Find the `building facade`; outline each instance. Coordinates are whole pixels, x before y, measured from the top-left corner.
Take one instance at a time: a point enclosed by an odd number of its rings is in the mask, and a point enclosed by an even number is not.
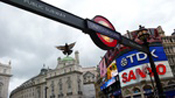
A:
[[[175,90],[174,85],[175,87],[175,72],[174,74],[175,68],[175,36],[173,34],[170,36],[166,36],[164,31],[162,30],[161,26],[156,27],[158,28],[153,28],[149,29],[149,33],[151,34],[152,39],[149,39],[150,42],[155,41],[161,41],[162,45],[164,49],[164,51],[167,57],[169,65],[171,69],[171,74],[172,72],[173,76],[174,77],[168,78],[161,79],[161,83],[163,88],[164,88],[164,92],[166,93],[169,91],[173,91]],[[154,81],[153,83],[152,80],[148,81],[142,80],[136,84],[127,86],[122,88],[122,93],[123,97],[129,98],[142,97],[142,98],[146,96],[149,98],[150,96],[150,98],[157,95],[157,93],[153,90],[156,89],[156,85]],[[132,31],[134,32],[128,32],[128,34],[126,34],[131,36],[127,38],[133,39],[134,38],[131,34],[136,31]],[[171,95],[169,96],[168,94],[165,96],[168,96],[171,97],[175,95]],[[137,38],[135,38],[135,40],[137,43]],[[172,88],[169,87],[171,86]]]
[[[168,64],[166,66],[168,65],[168,71],[166,68],[166,71],[170,73],[169,76],[170,77],[162,78],[161,77],[161,82],[162,86],[164,89],[164,91],[168,97],[172,98],[175,91],[175,32],[170,36],[165,36],[165,32],[162,30],[161,26],[156,27],[158,28],[149,28],[148,31],[150,35],[148,39],[147,39],[150,44],[151,42],[152,47],[154,47],[158,45],[158,43],[161,43],[161,47],[162,45],[166,56],[168,60]],[[128,82],[130,82],[130,85],[125,86],[121,87],[122,95],[122,97],[127,98],[145,98],[143,97],[152,98],[158,95],[157,94],[154,90],[156,89],[156,85],[152,76],[150,76],[150,72],[146,72],[142,69],[141,68],[139,72],[133,71],[125,71],[127,72],[123,74],[123,77],[121,73],[122,79],[120,76],[120,80],[124,81],[129,78]],[[139,55],[143,55],[139,58],[140,61],[144,61],[143,54],[140,52],[138,52],[137,56],[133,61],[134,54],[131,54],[126,57],[129,59],[124,59],[122,60],[122,55],[128,55],[124,53],[137,53],[135,52],[129,52],[133,50],[131,47],[128,47],[120,44],[118,47],[110,52],[110,50],[104,55],[110,55],[107,57],[104,56],[104,57],[106,65],[105,68],[102,69],[98,72],[106,72],[109,65],[110,64],[107,64],[107,61],[110,61],[115,60],[121,56],[121,62],[120,63],[123,63],[123,67],[126,63],[127,66],[127,60],[131,60],[132,64],[137,59]],[[106,89],[108,90],[110,88],[106,87],[105,89],[102,90],[98,88],[103,86],[102,85],[108,81],[103,82],[105,78],[106,80],[106,76],[103,77],[99,78],[98,78],[96,83],[97,91],[98,93],[97,94],[98,98],[99,96],[105,93]],[[138,35],[137,32],[138,30],[135,31],[131,31],[133,32],[127,31],[127,32],[124,36],[140,44],[144,43],[138,39]],[[139,79],[136,84],[133,82],[139,78],[144,77],[145,74],[149,79]],[[161,69],[161,72],[163,72],[163,69]],[[140,74],[140,76],[137,76],[137,74]],[[119,97],[120,96],[116,96],[115,98]],[[153,55],[154,53],[156,51],[153,51]],[[115,59],[110,59],[114,57]],[[106,96],[107,98],[111,96]],[[116,84],[116,86],[118,85],[120,84]],[[118,63],[116,64],[117,66],[118,64]],[[108,54],[111,53],[113,54]],[[120,82],[121,85],[121,81]]]
[[[50,69],[43,67],[38,75],[30,79],[17,88],[11,92],[10,97],[11,98],[96,98],[94,97],[95,95],[94,82],[96,78],[96,68],[82,68],[81,64],[80,66],[79,63],[79,54],[77,50],[75,53],[75,58],[68,56],[61,59],[60,57],[56,60],[58,61],[57,65],[55,69]]]
[[[8,63],[10,64],[4,64],[0,63],[0,98],[7,98],[8,94],[8,90],[10,78],[12,76],[11,73],[11,62]]]
[[[83,93],[84,91],[83,95],[84,93],[84,98],[97,98],[95,97],[96,95],[94,82],[96,81],[97,76],[97,72],[96,67],[91,67],[89,68],[84,68],[82,69],[83,75]]]
[[[166,55],[168,59],[168,61],[172,70],[174,77],[175,75],[175,31],[174,31],[171,36],[165,36],[164,33],[161,33],[162,37],[161,37],[163,46],[164,48],[165,53],[166,51]]]

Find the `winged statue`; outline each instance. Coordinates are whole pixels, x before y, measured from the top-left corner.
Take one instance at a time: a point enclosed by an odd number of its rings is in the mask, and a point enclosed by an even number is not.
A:
[[[74,46],[76,42],[69,44],[65,43],[65,45],[63,46],[56,46],[56,48],[62,51],[64,55],[68,55],[67,56],[71,54],[72,53],[72,49]]]

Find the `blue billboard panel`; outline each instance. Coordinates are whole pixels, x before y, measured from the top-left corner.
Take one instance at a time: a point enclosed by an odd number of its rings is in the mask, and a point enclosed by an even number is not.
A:
[[[111,85],[116,82],[116,81],[115,77],[113,77],[106,82],[100,87],[101,90],[105,89]]]
[[[134,51],[131,51],[127,53],[124,54],[116,59],[117,66],[118,70],[118,72],[120,72],[126,69],[136,66],[139,66],[137,65],[148,63],[149,61],[147,54],[143,52],[141,52],[137,50],[132,50]],[[165,54],[162,46],[158,46],[154,47],[150,47],[150,51],[152,55],[152,57],[155,62],[158,61],[166,61],[167,59],[166,54]]]

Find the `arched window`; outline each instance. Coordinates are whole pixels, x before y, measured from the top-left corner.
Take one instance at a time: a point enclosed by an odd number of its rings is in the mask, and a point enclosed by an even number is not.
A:
[[[125,93],[125,95],[128,95],[132,93],[128,90],[126,90]]]
[[[175,82],[171,81],[169,81],[168,84],[169,85],[175,84]]]
[[[161,82],[162,87],[167,86],[165,84]]]
[[[143,88],[144,91],[148,91],[152,90],[152,87],[149,85],[145,85]]]
[[[140,91],[140,89],[138,88],[134,88],[133,91],[133,93],[139,93]]]

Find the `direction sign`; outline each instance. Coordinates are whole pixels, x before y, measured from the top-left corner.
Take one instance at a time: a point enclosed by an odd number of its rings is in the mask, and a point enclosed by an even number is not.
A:
[[[84,21],[85,20],[77,16],[67,12],[61,9],[57,8],[42,1],[38,0],[0,0],[1,1],[11,5],[15,6],[19,8],[21,8],[34,13],[48,18],[62,23],[78,29],[82,29],[81,30],[85,28]]]
[[[14,6],[21,8],[34,13],[48,18],[62,23],[70,26],[81,30],[88,34],[92,33],[96,33],[97,32],[110,37],[111,38],[118,40],[119,43],[126,45],[144,52],[148,53],[148,51],[146,47],[139,44],[133,41],[122,36],[121,35],[120,33],[102,25],[98,23],[96,23],[88,19],[85,20],[77,16],[67,12],[61,9],[55,7],[39,0],[0,0],[1,1]]]
[[[87,24],[87,28],[90,30],[92,30],[96,32],[98,32],[102,34],[110,37],[118,40],[119,42],[121,39],[121,34],[111,29],[100,24],[88,19],[86,19]]]

